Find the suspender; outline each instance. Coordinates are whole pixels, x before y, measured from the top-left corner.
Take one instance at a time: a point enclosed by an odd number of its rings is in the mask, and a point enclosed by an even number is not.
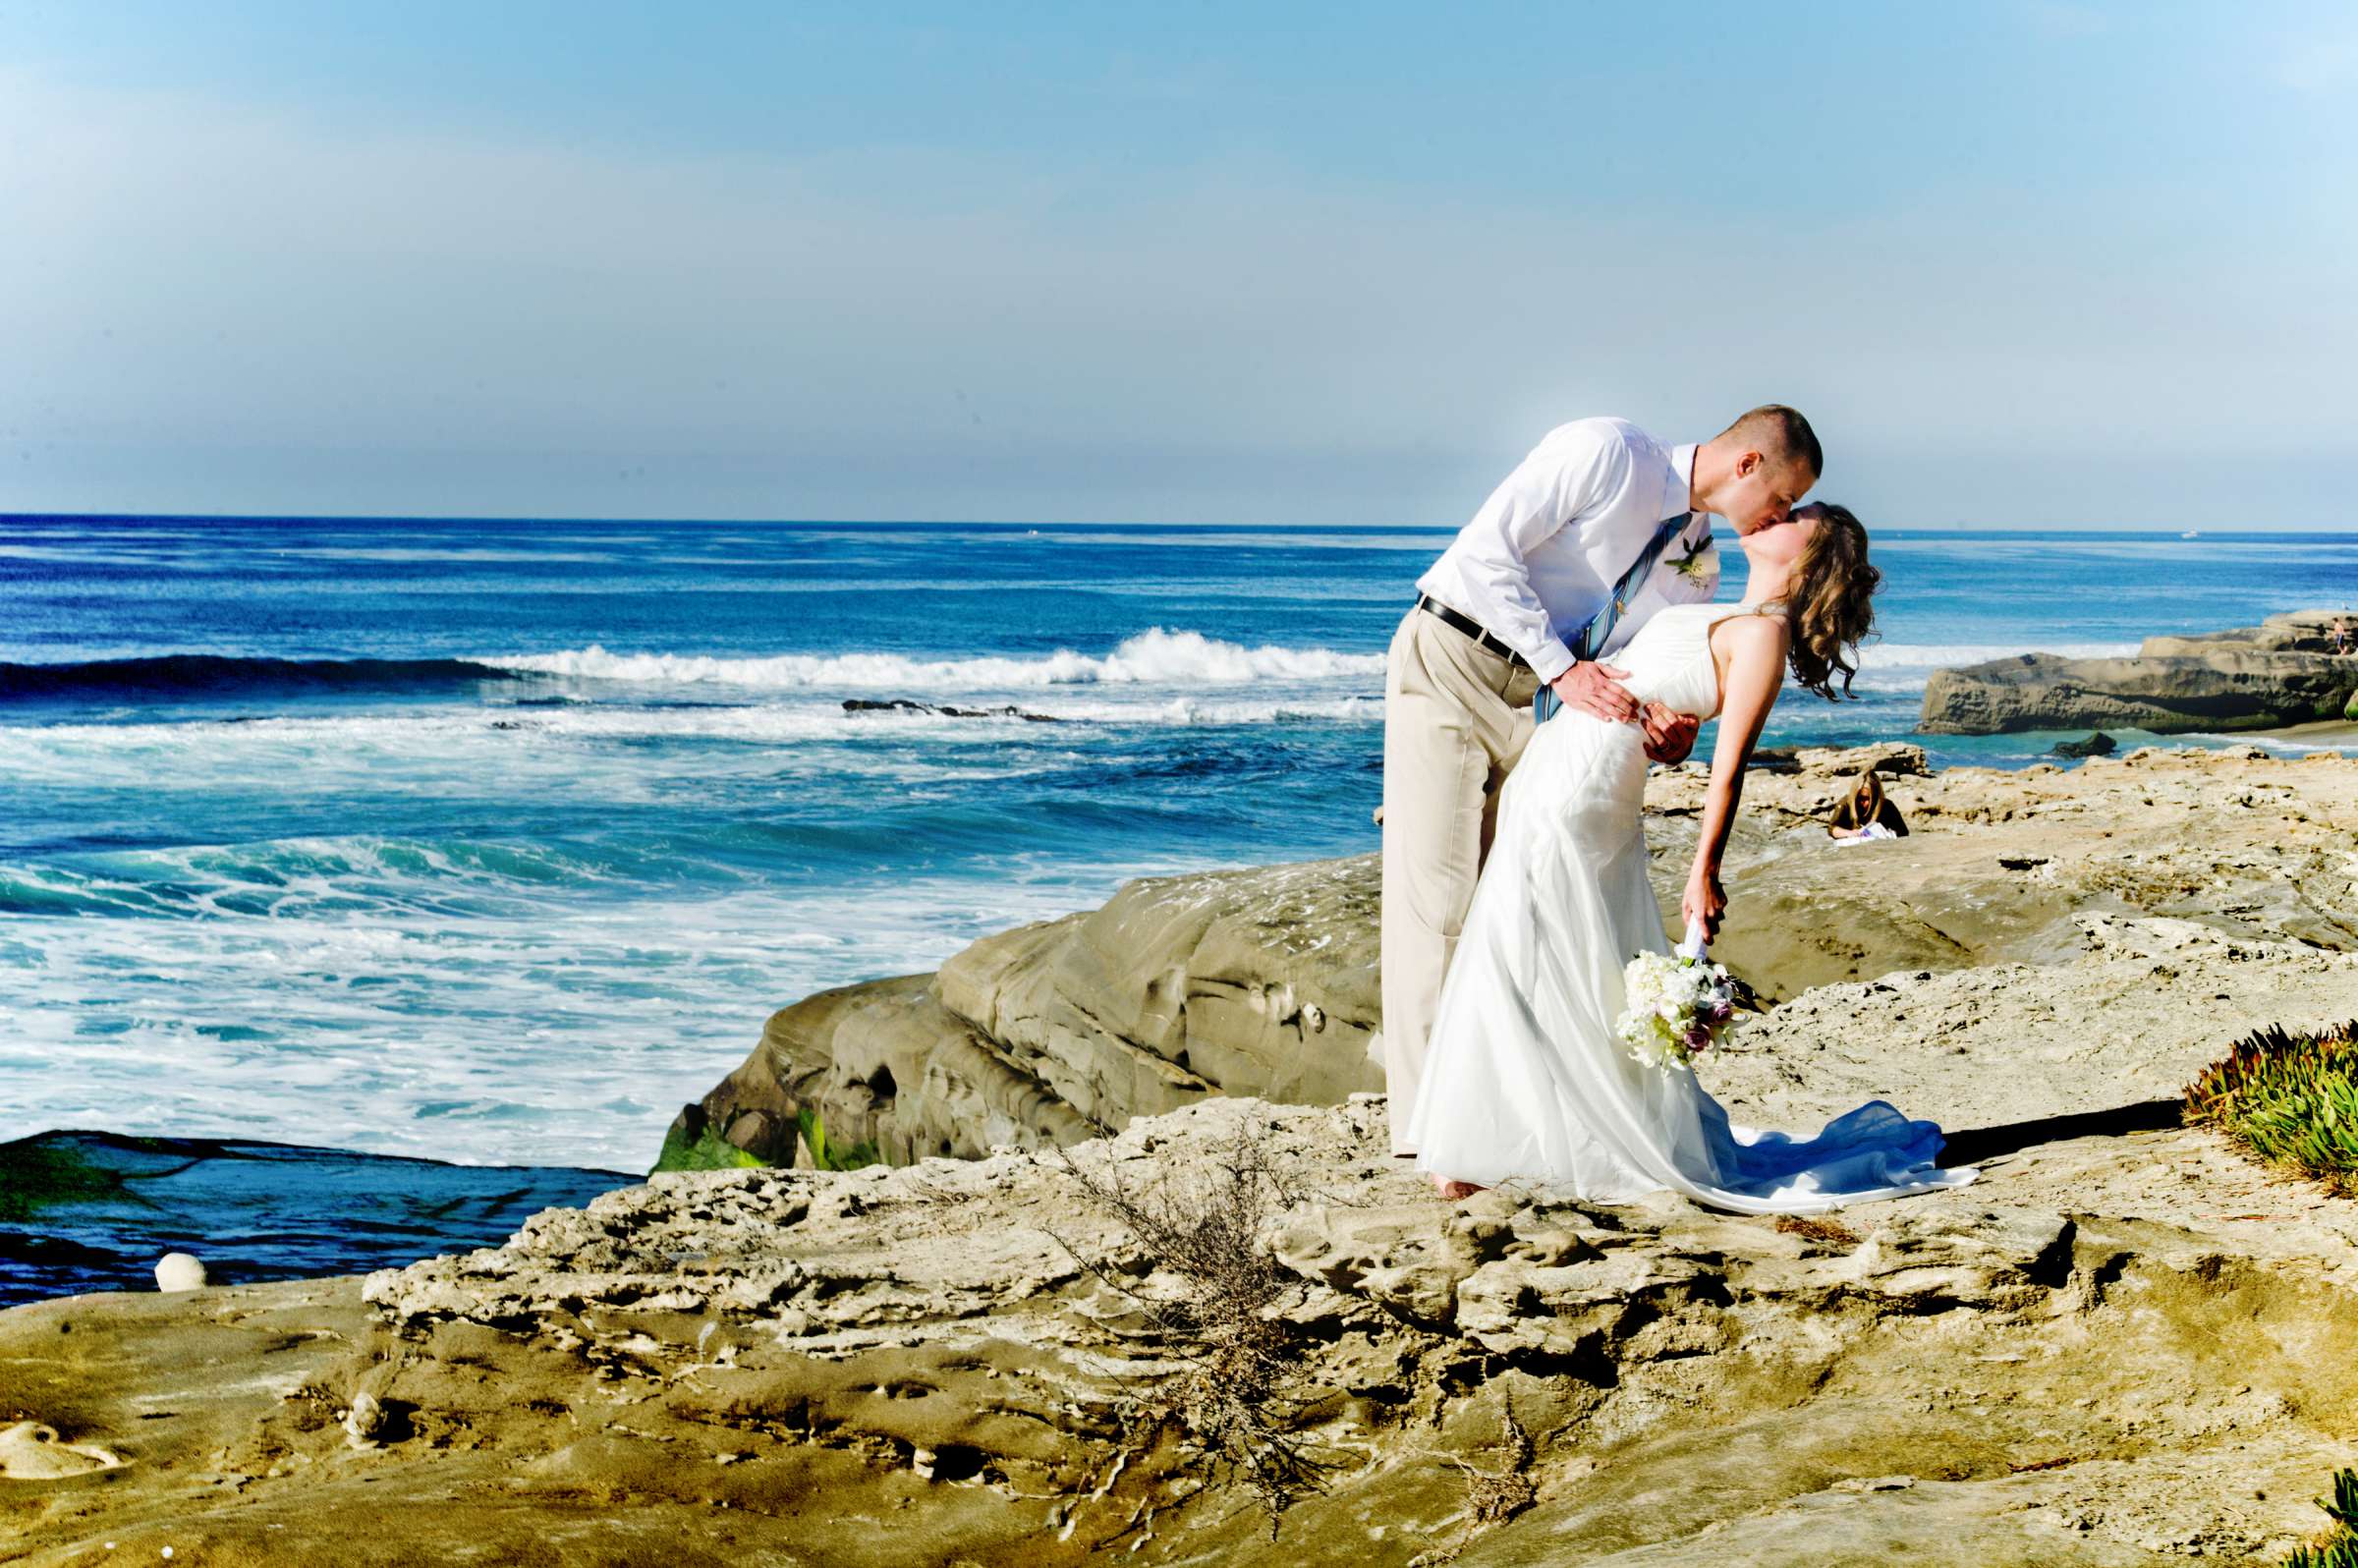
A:
[[[1671,541],[1686,530],[1694,515],[1690,512],[1665,520],[1626,573],[1619,579],[1607,600],[1582,630],[1577,640],[1570,644],[1577,659],[1592,660],[1599,656],[1630,600]]]
[[[1690,511],[1663,521],[1627,572],[1617,581],[1609,597],[1575,638],[1566,640],[1577,660],[1594,660],[1600,654],[1628,604],[1671,541],[1684,532],[1695,515]],[[1562,705],[1549,686],[1541,685],[1533,699],[1535,721],[1544,723]]]

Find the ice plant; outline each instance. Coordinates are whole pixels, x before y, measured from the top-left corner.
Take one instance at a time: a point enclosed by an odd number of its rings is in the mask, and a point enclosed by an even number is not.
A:
[[[2343,1469],[2334,1477],[2332,1496],[2320,1500],[2320,1505],[2334,1522],[2330,1535],[2312,1546],[2299,1549],[2283,1563],[2283,1568],[2358,1568],[2358,1472]]]
[[[2274,1025],[2245,1037],[2191,1085],[2186,1093],[2187,1120],[2215,1124],[2261,1158],[2298,1171],[2344,1195],[2358,1195],[2358,1021],[2316,1033],[2293,1034]]]

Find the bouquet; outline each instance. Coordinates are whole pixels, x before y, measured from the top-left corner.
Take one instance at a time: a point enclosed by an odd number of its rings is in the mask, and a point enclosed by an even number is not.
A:
[[[1671,955],[1640,953],[1625,968],[1625,1008],[1617,1024],[1617,1033],[1630,1046],[1633,1060],[1664,1072],[1689,1065],[1694,1055],[1720,1042],[1733,1029],[1736,987],[1726,969],[1704,958],[1704,936],[1700,926],[1690,925],[1685,942]]]

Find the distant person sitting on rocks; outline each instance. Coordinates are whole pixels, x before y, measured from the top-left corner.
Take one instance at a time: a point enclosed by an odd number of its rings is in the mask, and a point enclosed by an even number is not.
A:
[[[1899,811],[1885,794],[1873,767],[1864,771],[1843,799],[1836,804],[1826,832],[1835,840],[1852,842],[1907,836],[1909,830]]]
[[[2347,654],[2353,650],[2354,639],[2352,630],[2347,620],[2343,618],[2336,618],[2331,627],[2330,634],[2332,651],[2337,654]]]

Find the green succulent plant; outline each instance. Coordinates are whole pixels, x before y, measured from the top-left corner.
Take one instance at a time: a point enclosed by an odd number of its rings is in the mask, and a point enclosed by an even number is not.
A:
[[[2226,1056],[2200,1075],[2186,1092],[2186,1119],[2218,1126],[2263,1160],[2299,1171],[2343,1196],[2358,1195],[2358,1021],[2314,1034],[2293,1034],[2273,1025],[2238,1041]]]
[[[2316,1545],[2299,1549],[2284,1561],[2283,1568],[2358,1568],[2358,1471],[2342,1470],[2334,1478],[2332,1496],[2320,1500],[2320,1506],[2336,1522],[2332,1534]]]

